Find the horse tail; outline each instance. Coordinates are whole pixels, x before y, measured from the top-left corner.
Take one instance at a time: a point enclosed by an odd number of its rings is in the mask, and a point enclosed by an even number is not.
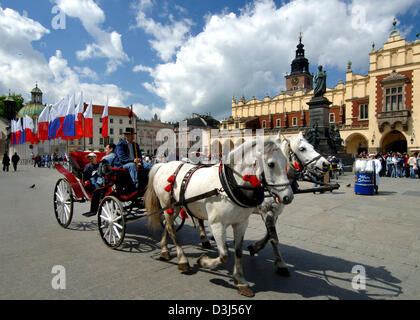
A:
[[[161,209],[159,199],[154,189],[153,183],[154,177],[161,165],[157,164],[152,167],[149,173],[149,179],[146,191],[144,197],[145,207],[147,211],[147,216],[158,210]],[[148,217],[148,224],[151,225],[155,232],[160,224],[162,213],[158,213]]]

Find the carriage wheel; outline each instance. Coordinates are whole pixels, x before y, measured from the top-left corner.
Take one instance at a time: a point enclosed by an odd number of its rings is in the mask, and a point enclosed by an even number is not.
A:
[[[60,226],[66,229],[71,222],[73,213],[73,201],[72,190],[70,184],[67,179],[62,178],[57,181],[54,191],[53,201],[54,205],[54,210],[55,216]]]
[[[113,249],[118,248],[122,243],[125,237],[126,227],[124,215],[124,210],[122,206],[120,201],[116,198],[112,196],[108,196],[102,200],[98,210],[98,227],[100,235],[104,243],[109,247]]]
[[[175,230],[178,232],[182,228],[184,224],[186,219],[181,217],[182,216],[178,215],[174,222],[175,226]],[[161,217],[161,224],[162,228],[165,228],[166,224],[166,220],[163,214]]]

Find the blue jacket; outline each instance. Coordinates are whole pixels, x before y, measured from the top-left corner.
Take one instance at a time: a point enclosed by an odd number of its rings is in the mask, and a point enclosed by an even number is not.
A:
[[[128,142],[124,139],[120,140],[115,149],[115,152],[116,156],[114,160],[114,165],[115,167],[120,168],[125,164],[130,162],[134,162],[134,158],[131,158],[130,155],[128,146]],[[141,162],[141,165],[143,165],[142,159],[142,155],[138,144],[134,142],[134,144],[137,149],[137,155]]]
[[[114,163],[116,156],[115,152],[111,152],[110,154],[106,155],[101,159],[101,163],[104,163],[105,162],[112,166],[114,166]]]

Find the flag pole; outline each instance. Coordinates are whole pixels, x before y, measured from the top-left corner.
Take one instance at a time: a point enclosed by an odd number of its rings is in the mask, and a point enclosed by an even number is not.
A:
[[[133,119],[133,105],[131,104],[130,118],[132,122],[133,132],[135,136],[135,147],[134,145],[136,160],[138,158],[137,149],[137,135],[135,131],[135,127]],[[139,162],[139,161],[137,160],[136,163],[136,168],[138,172]]]

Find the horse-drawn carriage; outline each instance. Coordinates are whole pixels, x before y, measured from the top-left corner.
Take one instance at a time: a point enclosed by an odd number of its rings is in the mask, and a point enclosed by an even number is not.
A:
[[[54,167],[65,177],[59,179],[55,186],[53,200],[55,216],[60,226],[67,228],[70,224],[72,220],[74,208],[74,203],[81,203],[90,202],[90,210],[82,215],[86,217],[97,216],[98,229],[103,242],[109,247],[114,249],[119,247],[123,242],[126,230],[126,224],[140,219],[146,216],[143,197],[147,185],[148,177],[148,171],[139,167],[138,178],[139,176],[139,188],[135,187],[127,170],[120,168],[114,168],[105,164],[100,164],[98,175],[102,177],[104,182],[99,188],[94,189],[90,181],[84,176],[83,169],[89,161],[86,157],[90,152],[71,152],[69,156],[70,172],[62,164],[58,164]],[[181,229],[186,219],[179,218],[182,220],[177,219],[177,230]],[[98,162],[105,156],[105,152],[95,152]]]
[[[276,221],[284,206],[292,202],[294,193],[303,193],[338,189],[339,185],[325,185],[321,187],[302,190],[292,190],[292,184],[295,174],[295,162],[299,163],[304,170],[315,175],[324,174],[329,171],[329,164],[301,135],[281,141],[280,134],[275,138],[262,138],[246,141],[228,154],[227,161],[208,166],[200,166],[176,161],[157,164],[152,168],[149,175],[145,172],[139,174],[139,189],[133,188],[129,173],[125,170],[102,166],[101,172],[105,181],[103,186],[91,191],[80,170],[86,165],[85,153],[70,153],[71,173],[58,164],[56,169],[66,177],[57,181],[54,193],[54,209],[57,220],[61,226],[66,227],[70,224],[73,212],[73,203],[91,201],[91,208],[84,216],[97,215],[100,236],[106,245],[115,249],[123,243],[126,223],[145,217],[151,218],[152,225],[156,226],[165,218],[166,224],[160,243],[161,250],[160,259],[171,260],[167,243],[168,235],[175,245],[178,259],[178,268],[183,272],[190,272],[188,260],[177,238],[176,231],[182,227],[184,220],[176,227],[174,210],[182,216],[181,211],[200,221],[208,220],[219,252],[218,258],[211,258],[204,254],[197,261],[199,267],[213,269],[226,262],[229,256],[226,244],[226,227],[232,226],[234,235],[235,259],[233,278],[240,294],[247,296],[254,296],[244,276],[242,265],[242,247],[249,216],[255,212],[261,213],[268,232],[265,237],[248,248],[252,256],[263,248],[268,241],[272,242],[275,259],[274,264],[280,274],[288,274],[287,268],[277,248],[278,240],[275,228]],[[208,241],[204,231],[204,224],[200,223],[200,240],[203,244]],[[99,162],[105,154],[96,152]],[[243,156],[245,161],[235,161]]]

